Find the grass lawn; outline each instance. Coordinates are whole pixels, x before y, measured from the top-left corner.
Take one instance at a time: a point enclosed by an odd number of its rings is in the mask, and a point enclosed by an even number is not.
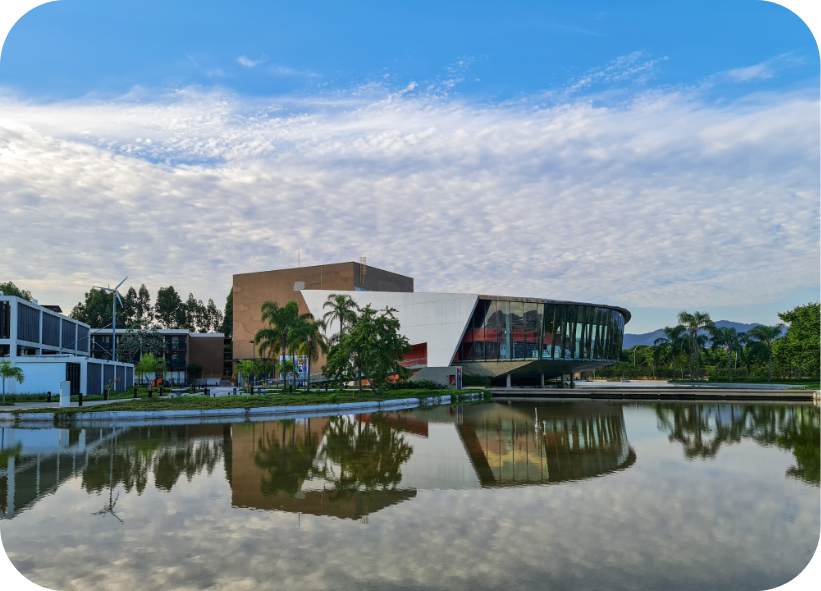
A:
[[[452,390],[417,390],[396,390],[377,395],[364,391],[361,396],[356,392],[339,391],[335,392],[320,392],[266,395],[260,396],[225,396],[216,398],[201,396],[184,396],[177,398],[162,399],[154,398],[142,398],[126,400],[114,404],[85,407],[29,409],[10,412],[21,413],[42,413],[71,414],[79,412],[144,411],[187,410],[200,410],[289,406],[357,402],[380,401],[409,398],[423,398],[457,394]]]

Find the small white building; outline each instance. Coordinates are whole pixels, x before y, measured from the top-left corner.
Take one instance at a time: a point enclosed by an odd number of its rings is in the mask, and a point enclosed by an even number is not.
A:
[[[89,325],[63,315],[56,306],[45,307],[14,296],[0,295],[0,358],[9,360],[23,370],[25,379],[22,384],[12,380],[6,380],[6,392],[11,394],[58,393],[61,381],[71,381],[71,394],[100,395],[107,384],[116,379],[115,389],[121,392],[133,385],[134,371],[133,364],[90,358],[91,329]]]

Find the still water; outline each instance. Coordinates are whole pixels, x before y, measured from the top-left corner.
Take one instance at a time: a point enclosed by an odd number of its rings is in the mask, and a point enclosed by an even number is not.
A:
[[[486,403],[398,412],[215,424],[90,424],[74,429],[3,428],[0,456],[0,535],[12,563],[30,580],[51,589],[527,589],[769,589],[791,580],[809,561],[819,542],[819,409],[811,406],[531,402]]]

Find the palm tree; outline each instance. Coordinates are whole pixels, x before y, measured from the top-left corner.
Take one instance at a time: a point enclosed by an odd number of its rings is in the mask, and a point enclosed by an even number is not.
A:
[[[360,308],[349,294],[330,294],[322,308],[330,308],[323,316],[322,321],[328,326],[335,321],[339,321],[340,327],[338,338],[341,339],[344,335],[346,328],[350,328],[356,320],[356,313]]]
[[[322,308],[330,308],[323,316],[322,320],[326,323],[326,327],[335,321],[339,322],[340,329],[338,333],[329,339],[329,343],[341,343],[345,333],[345,330],[351,328],[355,323],[357,319],[357,313],[360,309],[358,305],[349,294],[330,294]],[[361,376],[357,375],[359,381],[360,393],[362,388],[361,380]]]
[[[782,322],[772,326],[760,325],[753,327],[747,334],[748,338],[759,346],[763,348],[767,351],[769,364],[768,369],[768,384],[771,380],[772,372],[772,352],[775,341],[781,338],[785,326]]]
[[[324,335],[326,328],[326,323],[322,320],[316,320],[313,322],[306,322],[297,327],[297,333],[296,337],[300,342],[298,353],[301,355],[306,355],[308,363],[307,372],[307,391],[310,392],[310,377],[311,363],[318,361],[320,352],[327,353],[328,347]]]
[[[733,368],[732,355],[734,351],[736,352],[743,350],[743,346],[746,341],[746,333],[738,333],[735,328],[729,327],[719,327],[714,330],[712,338],[712,347],[714,351],[718,347],[726,347],[728,355],[728,369],[729,381],[732,382],[733,378]]]
[[[691,359],[690,366],[690,376],[692,381],[695,375],[694,371],[698,364],[697,358],[699,346],[705,339],[699,339],[699,331],[706,330],[711,333],[715,329],[715,325],[710,318],[709,313],[702,313],[697,311],[691,314],[685,311],[681,311],[678,316],[678,322],[685,327],[690,336],[691,344],[691,348],[690,355]]]
[[[664,337],[659,338],[654,341],[654,345],[659,349],[670,348],[672,357],[673,379],[676,379],[676,356],[681,353],[683,345],[682,340],[683,335],[687,332],[683,326],[679,325],[675,327],[664,327]]]
[[[0,377],[2,377],[3,386],[2,395],[2,402],[5,404],[6,379],[13,379],[21,384],[24,383],[24,373],[22,369],[18,367],[14,367],[9,360],[0,361]]]
[[[259,347],[260,356],[265,356],[266,352],[270,351],[271,359],[275,364],[274,355],[275,351],[280,350],[283,362],[286,358],[288,350],[292,343],[294,336],[293,330],[299,323],[313,318],[310,313],[300,314],[298,304],[294,301],[290,301],[284,306],[280,306],[277,302],[267,301],[262,304],[262,322],[267,323],[268,327],[258,330],[254,338],[255,345]],[[284,372],[283,377],[288,376]]]
[[[253,360],[244,360],[237,363],[236,368],[237,375],[243,378],[243,381],[250,386],[250,394],[253,394],[253,383],[252,376],[254,376],[257,369]]]

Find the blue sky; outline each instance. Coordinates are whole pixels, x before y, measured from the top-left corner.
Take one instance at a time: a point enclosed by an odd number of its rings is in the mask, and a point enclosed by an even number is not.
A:
[[[727,82],[715,89],[716,95],[731,97],[753,90],[782,89],[818,77],[818,51],[808,26],[786,8],[767,2],[745,1],[657,3],[653,2],[439,2],[388,3],[384,2],[158,1],[63,0],[38,7],[23,17],[10,32],[0,64],[0,83],[34,97],[75,98],[91,93],[121,95],[136,85],[154,89],[192,85],[221,85],[243,94],[264,95],[344,88],[374,81],[403,87],[414,80],[421,85],[451,79],[463,79],[453,92],[486,100],[498,100],[565,87],[568,82],[621,56],[642,52],[643,61],[664,60],[664,67],[648,72],[646,83],[661,86],[696,85],[719,71],[742,70],[763,63],[772,63],[770,76],[753,76],[743,89]],[[587,92],[620,85],[593,83]]]
[[[746,322],[777,322],[775,312],[819,298],[819,52],[808,26],[786,9],[767,2],[532,2],[414,2],[132,2],[62,0],[34,8],[11,29],[0,56],[0,183],[10,221],[0,247],[0,280],[11,280],[69,309],[91,285],[127,276],[153,290],[172,283],[181,291],[222,304],[234,273],[293,266],[299,250],[305,265],[368,257],[368,263],[412,275],[422,291],[468,291],[614,303],[634,311],[630,332],[645,332],[673,322],[680,308],[712,311],[715,318]]]

